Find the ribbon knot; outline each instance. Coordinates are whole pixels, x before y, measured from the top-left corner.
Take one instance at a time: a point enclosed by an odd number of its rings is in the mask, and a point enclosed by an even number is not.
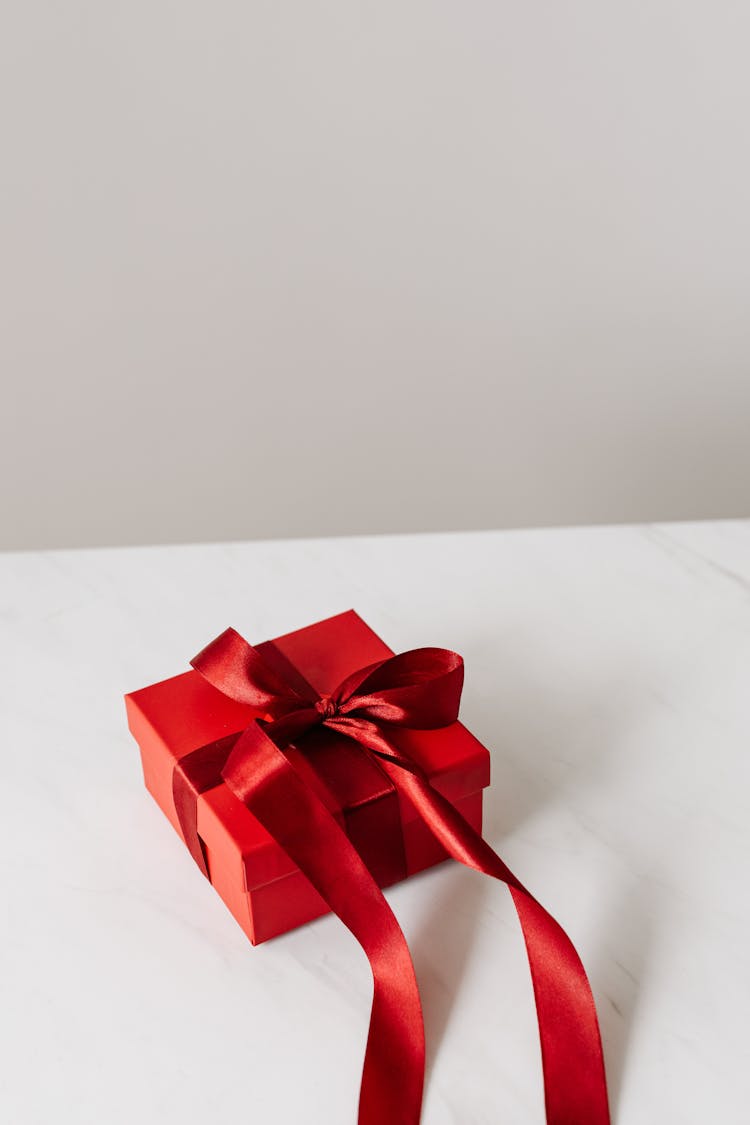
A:
[[[330,695],[323,695],[315,704],[315,709],[320,713],[322,723],[336,716],[338,709],[337,704]]]

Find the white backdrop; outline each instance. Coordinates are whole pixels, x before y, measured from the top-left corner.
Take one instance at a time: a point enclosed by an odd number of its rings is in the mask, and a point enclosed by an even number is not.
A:
[[[0,356],[4,389],[0,434],[0,546],[62,545],[734,515],[747,513],[750,398],[750,154],[748,149],[750,8],[723,0],[540,3],[316,2],[59,4],[30,1],[0,8]]]

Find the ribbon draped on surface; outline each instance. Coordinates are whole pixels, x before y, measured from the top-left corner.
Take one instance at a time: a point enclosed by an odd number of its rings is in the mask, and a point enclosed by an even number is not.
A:
[[[358,1125],[418,1125],[421,1110],[425,1055],[422,1011],[413,966],[404,936],[375,879],[331,811],[284,750],[321,726],[353,739],[383,770],[397,791],[406,796],[451,857],[508,885],[522,927],[532,979],[539,1027],[548,1125],[609,1125],[606,1080],[594,999],[582,964],[568,936],[448,800],[434,789],[422,768],[388,741],[388,728],[436,729],[457,721],[464,665],[458,654],[435,648],[415,649],[353,672],[328,697],[297,689],[235,631],[228,628],[190,663],[217,690],[266,716],[253,722],[238,736],[223,739],[181,760],[174,772],[173,791],[182,833],[198,865],[208,875],[206,860],[196,826],[196,795],[216,783],[217,774],[265,827],[359,941],[370,962],[375,986],[360,1094]]]

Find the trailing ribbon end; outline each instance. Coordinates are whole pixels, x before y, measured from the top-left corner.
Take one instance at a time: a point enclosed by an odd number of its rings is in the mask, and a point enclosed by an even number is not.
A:
[[[422,1011],[414,970],[406,940],[379,887],[341,827],[259,724],[253,724],[238,740],[221,774],[228,786],[280,844],[361,945],[370,963],[374,984],[373,999],[360,1096],[359,1125],[417,1125],[421,1113],[425,1052]]]

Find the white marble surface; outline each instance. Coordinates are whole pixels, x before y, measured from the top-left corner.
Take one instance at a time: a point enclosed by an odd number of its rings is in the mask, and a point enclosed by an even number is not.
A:
[[[253,950],[142,787],[137,750],[126,729],[122,693],[182,670],[193,653],[229,623],[258,641],[354,605],[396,649],[436,643],[460,650],[468,665],[462,717],[493,750],[493,785],[487,797],[486,833],[503,857],[567,928],[584,957],[598,1002],[618,1125],[742,1123],[748,1115],[748,891],[750,760],[750,523],[721,522],[656,526],[0,555],[0,741],[4,852],[0,878],[0,1120],[11,1125],[203,1125],[207,1122],[353,1123],[371,992],[366,960],[348,933],[331,917]],[[456,866],[446,865],[387,892],[411,943],[423,995],[430,1055],[424,1125],[543,1122],[541,1077],[529,979],[515,917],[504,889]]]

